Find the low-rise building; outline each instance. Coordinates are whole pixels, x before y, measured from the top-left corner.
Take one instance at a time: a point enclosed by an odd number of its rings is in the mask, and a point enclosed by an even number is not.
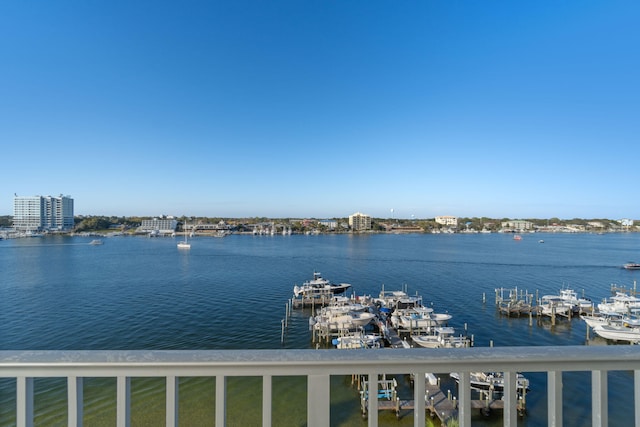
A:
[[[138,230],[140,232],[156,232],[162,234],[170,234],[175,232],[178,223],[176,219],[172,217],[164,217],[162,218],[155,218],[147,220],[143,220]]]
[[[457,217],[451,216],[436,216],[435,218],[435,222],[442,225],[453,227],[457,227]]]
[[[533,223],[529,221],[523,220],[510,220],[501,223],[502,228],[517,231],[525,231],[533,229]]]
[[[321,225],[326,227],[331,230],[336,229],[338,224],[336,220],[326,219],[324,220],[320,220],[317,222]]]

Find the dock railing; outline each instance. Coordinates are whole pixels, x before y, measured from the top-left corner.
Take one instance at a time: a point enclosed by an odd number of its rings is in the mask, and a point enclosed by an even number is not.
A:
[[[547,372],[548,426],[562,426],[563,372],[578,371],[591,372],[592,426],[608,426],[607,371],[634,371],[634,422],[640,427],[640,346],[613,346],[504,347],[445,349],[294,350],[112,351],[0,351],[0,378],[15,378],[16,402],[16,422],[18,427],[34,426],[34,382],[36,378],[58,377],[67,378],[67,417],[69,426],[81,426],[83,421],[83,378],[108,377],[117,378],[117,426],[124,427],[130,426],[131,378],[140,377],[166,378],[166,426],[178,426],[178,379],[182,377],[215,377],[215,426],[226,426],[226,377],[258,376],[262,378],[262,425],[266,427],[278,423],[272,420],[272,376],[302,376],[307,378],[307,426],[312,427],[326,427],[330,425],[330,376],[335,375],[365,375],[377,382],[378,375],[413,374],[416,378],[424,378],[426,373],[460,373],[458,392],[458,424],[464,427],[471,426],[471,402],[470,371],[505,372],[504,426],[516,426],[518,398],[516,388],[517,372]],[[413,414],[415,426],[425,426],[425,381],[414,381],[415,410]],[[378,426],[378,399],[368,399],[368,426]]]

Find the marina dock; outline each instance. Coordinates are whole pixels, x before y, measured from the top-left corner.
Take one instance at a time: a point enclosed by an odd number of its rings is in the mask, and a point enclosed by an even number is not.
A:
[[[431,418],[437,417],[443,425],[450,419],[454,419],[458,417],[457,399],[450,394],[452,393],[445,394],[437,384],[430,384],[428,381],[425,385],[426,392],[425,397],[425,410],[428,411]],[[386,380],[384,388],[379,390],[378,397],[378,411],[391,411],[395,413],[397,418],[404,416],[403,412],[411,412],[415,410],[415,400],[411,399],[404,399],[397,397],[395,389],[391,384],[393,382]],[[479,399],[472,399],[470,403],[471,409],[477,409],[484,415],[489,415],[492,411],[499,410],[504,410],[504,401],[491,393],[485,391],[479,393]],[[361,408],[363,417],[368,417],[368,412],[366,387],[363,385],[364,389],[360,392],[361,396]],[[521,417],[525,412],[525,399],[519,400],[517,409]]]
[[[432,309],[422,310],[422,297],[410,296],[404,291],[385,292],[384,287],[380,297],[387,295],[398,299],[391,308],[384,300],[367,296],[336,297],[332,292],[317,288],[313,294],[304,295],[297,292],[287,303],[282,333],[283,341],[289,315],[292,309],[311,309],[309,320],[309,330],[316,348],[333,345],[341,349],[362,348],[410,348],[414,345],[424,347],[423,343],[414,343],[415,339],[433,334],[440,329],[454,329],[450,327],[441,327],[448,319],[436,321],[434,316],[432,321],[419,316],[424,312],[432,316]],[[375,396],[378,411],[392,411],[399,419],[416,410],[413,393],[403,388],[399,390],[397,380],[393,377],[387,378],[383,375],[378,378],[375,393],[369,393],[366,376],[354,375],[351,383],[358,386],[362,416],[367,418],[369,407],[368,398]],[[434,374],[429,380],[425,379],[424,408],[432,418],[438,418],[443,425],[458,416],[457,396],[450,391],[444,392]],[[496,289],[496,304],[509,308],[506,313],[528,314],[530,318],[534,314],[541,315],[539,308],[533,305],[533,295],[517,290]],[[469,406],[486,415],[495,410],[504,410],[500,392],[474,389]],[[458,338],[467,340],[466,346],[473,346],[473,339],[466,338],[467,326],[465,322],[464,333]],[[357,323],[354,319],[361,319],[362,313],[371,316],[367,323]],[[524,415],[525,400],[521,399],[518,405],[519,414]],[[365,338],[376,337],[375,345],[365,344]],[[331,317],[330,310],[335,310],[337,317]],[[400,315],[390,314],[399,311]],[[412,311],[414,305],[419,308]],[[402,322],[397,320],[402,316]]]

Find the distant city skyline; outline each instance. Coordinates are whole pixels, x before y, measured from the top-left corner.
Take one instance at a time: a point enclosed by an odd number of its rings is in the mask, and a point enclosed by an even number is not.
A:
[[[0,215],[12,215],[14,192],[21,196],[69,194],[75,201],[75,215],[333,218],[361,212],[376,218],[432,218],[439,215],[499,218],[640,218],[640,204],[632,188],[640,179],[635,152],[640,131],[639,22],[640,4],[625,1],[589,2],[574,0],[563,2],[343,2],[253,1],[177,3],[167,1],[123,3],[7,2],[0,5],[0,45],[4,56],[0,74],[0,138],[3,142],[3,165],[0,169]]]

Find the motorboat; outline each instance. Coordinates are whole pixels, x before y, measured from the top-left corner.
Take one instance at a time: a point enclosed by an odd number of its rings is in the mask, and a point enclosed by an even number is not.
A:
[[[580,317],[589,327],[594,328],[600,325],[618,325],[622,324],[622,314],[616,313],[601,313],[597,312],[590,314],[581,314]]]
[[[378,307],[388,309],[392,311],[396,309],[405,309],[417,306],[422,306],[422,297],[417,295],[411,296],[404,290],[384,291],[384,285],[378,297],[373,300]]]
[[[382,347],[382,338],[380,335],[372,334],[366,334],[361,330],[332,339],[332,344],[336,346],[336,348],[341,349],[377,348]]]
[[[589,327],[594,328],[600,325],[602,325],[636,327],[640,327],[640,318],[638,315],[638,311],[637,309],[629,314],[623,314],[615,312],[607,313],[603,313],[597,312],[589,314],[582,314],[581,317]]]
[[[640,270],[640,263],[631,262],[629,263],[625,263],[623,267],[628,270]]]
[[[403,309],[397,309],[391,313],[391,325],[397,329],[424,329],[436,326],[436,322],[431,317],[433,309],[421,306],[414,307]]]
[[[590,299],[583,297],[578,297],[577,292],[571,289],[560,289],[560,296],[565,303],[571,305],[571,309],[575,312],[580,312],[580,313],[593,311],[593,303]]]
[[[103,243],[103,241],[99,239],[95,239],[93,240],[88,244],[93,245],[102,245]]]
[[[543,315],[549,316],[558,315],[563,315],[567,316],[572,309],[572,305],[566,302],[561,296],[557,295],[545,295],[541,298],[539,306]]]
[[[313,279],[306,281],[301,286],[295,285],[293,290],[295,297],[303,297],[312,298],[318,296],[325,296],[331,294],[331,295],[343,293],[352,286],[346,283],[335,284],[326,279],[323,278],[320,272],[313,272]]]
[[[472,389],[483,391],[487,391],[504,392],[504,376],[502,372],[470,372],[470,385]],[[518,394],[522,394],[525,391],[529,391],[529,380],[521,374],[517,372],[516,386]],[[460,374],[455,372],[449,374],[458,384],[460,380]]]
[[[628,295],[622,292],[617,292],[615,296],[611,297],[609,300],[605,300],[601,303],[597,304],[598,311],[607,314],[614,313],[625,314],[629,313],[635,309],[640,309],[640,298]]]
[[[593,328],[594,332],[599,336],[606,339],[617,341],[626,341],[632,343],[640,343],[640,327],[630,327],[622,325],[618,326],[605,324],[601,324]]]
[[[469,347],[469,341],[466,337],[460,336],[455,336],[455,329],[452,327],[444,327],[435,327],[431,334],[421,335],[411,335],[411,338],[414,344],[421,347],[428,348],[458,348]]]
[[[391,324],[397,329],[403,329],[407,330],[418,329],[425,329],[446,324],[452,317],[449,313],[434,313],[432,308],[419,306],[408,309],[402,309],[394,311],[391,316]]]
[[[369,324],[376,316],[376,315],[367,311],[347,311],[339,310],[335,311],[331,310],[331,307],[323,307],[314,320],[314,327],[317,329],[328,329],[332,331],[341,330],[355,329],[363,327]]]

